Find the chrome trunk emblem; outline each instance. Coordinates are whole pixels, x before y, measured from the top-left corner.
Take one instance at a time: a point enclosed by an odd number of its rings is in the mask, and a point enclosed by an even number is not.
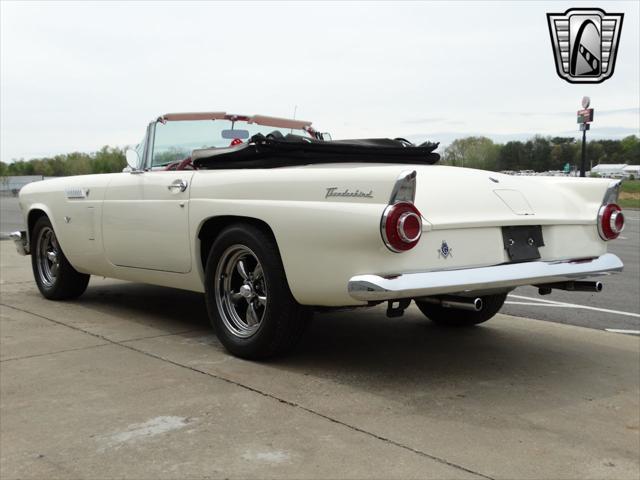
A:
[[[445,258],[445,259],[452,255],[452,251],[453,249],[449,247],[446,241],[442,241],[441,247],[438,250],[438,254],[439,258]]]

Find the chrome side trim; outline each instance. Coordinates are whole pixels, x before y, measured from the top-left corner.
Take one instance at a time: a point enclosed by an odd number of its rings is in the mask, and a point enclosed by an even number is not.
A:
[[[540,261],[456,270],[408,273],[393,275],[379,275],[369,274],[353,276],[348,283],[348,292],[352,298],[364,301],[379,301],[447,294],[452,293],[462,293],[499,288],[510,288],[526,285],[551,283],[574,280],[592,276],[605,275],[623,270],[623,263],[616,255],[608,253],[594,259],[578,259],[554,262],[544,262]]]
[[[399,175],[393,188],[389,202],[389,206],[399,202],[407,202],[414,203],[415,197],[417,172],[414,170],[405,170]]]
[[[15,243],[17,251],[20,255],[29,255],[30,251],[29,243],[27,238],[26,231],[16,231],[9,234],[9,238],[13,240]]]

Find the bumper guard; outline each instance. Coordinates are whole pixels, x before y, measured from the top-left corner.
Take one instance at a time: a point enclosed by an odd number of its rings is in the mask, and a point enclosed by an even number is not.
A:
[[[9,238],[13,240],[15,243],[17,251],[20,255],[27,255],[30,253],[30,249],[26,233],[26,231],[16,231],[9,234]]]

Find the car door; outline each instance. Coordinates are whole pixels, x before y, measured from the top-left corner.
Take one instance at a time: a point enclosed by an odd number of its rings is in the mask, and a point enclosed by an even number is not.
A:
[[[193,171],[147,171],[139,173],[125,173],[115,176],[107,190],[103,206],[103,239],[107,258],[113,265],[181,273],[188,273],[191,269],[191,246],[188,221],[189,192]]]
[[[145,137],[136,150],[140,163],[120,174],[114,175],[106,191],[103,205],[102,222],[103,240],[106,258],[115,266],[130,267],[180,273],[188,273],[191,269],[191,246],[188,219],[190,185],[194,172],[190,170],[166,170],[154,166],[152,159],[155,142],[155,121],[148,126]]]

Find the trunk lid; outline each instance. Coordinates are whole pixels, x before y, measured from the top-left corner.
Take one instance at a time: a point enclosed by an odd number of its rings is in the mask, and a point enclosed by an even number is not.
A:
[[[443,166],[417,166],[412,168],[417,171],[416,205],[429,225],[433,230],[512,225],[595,224],[597,212],[609,182],[597,179],[585,179],[546,177],[519,177],[486,171]]]

